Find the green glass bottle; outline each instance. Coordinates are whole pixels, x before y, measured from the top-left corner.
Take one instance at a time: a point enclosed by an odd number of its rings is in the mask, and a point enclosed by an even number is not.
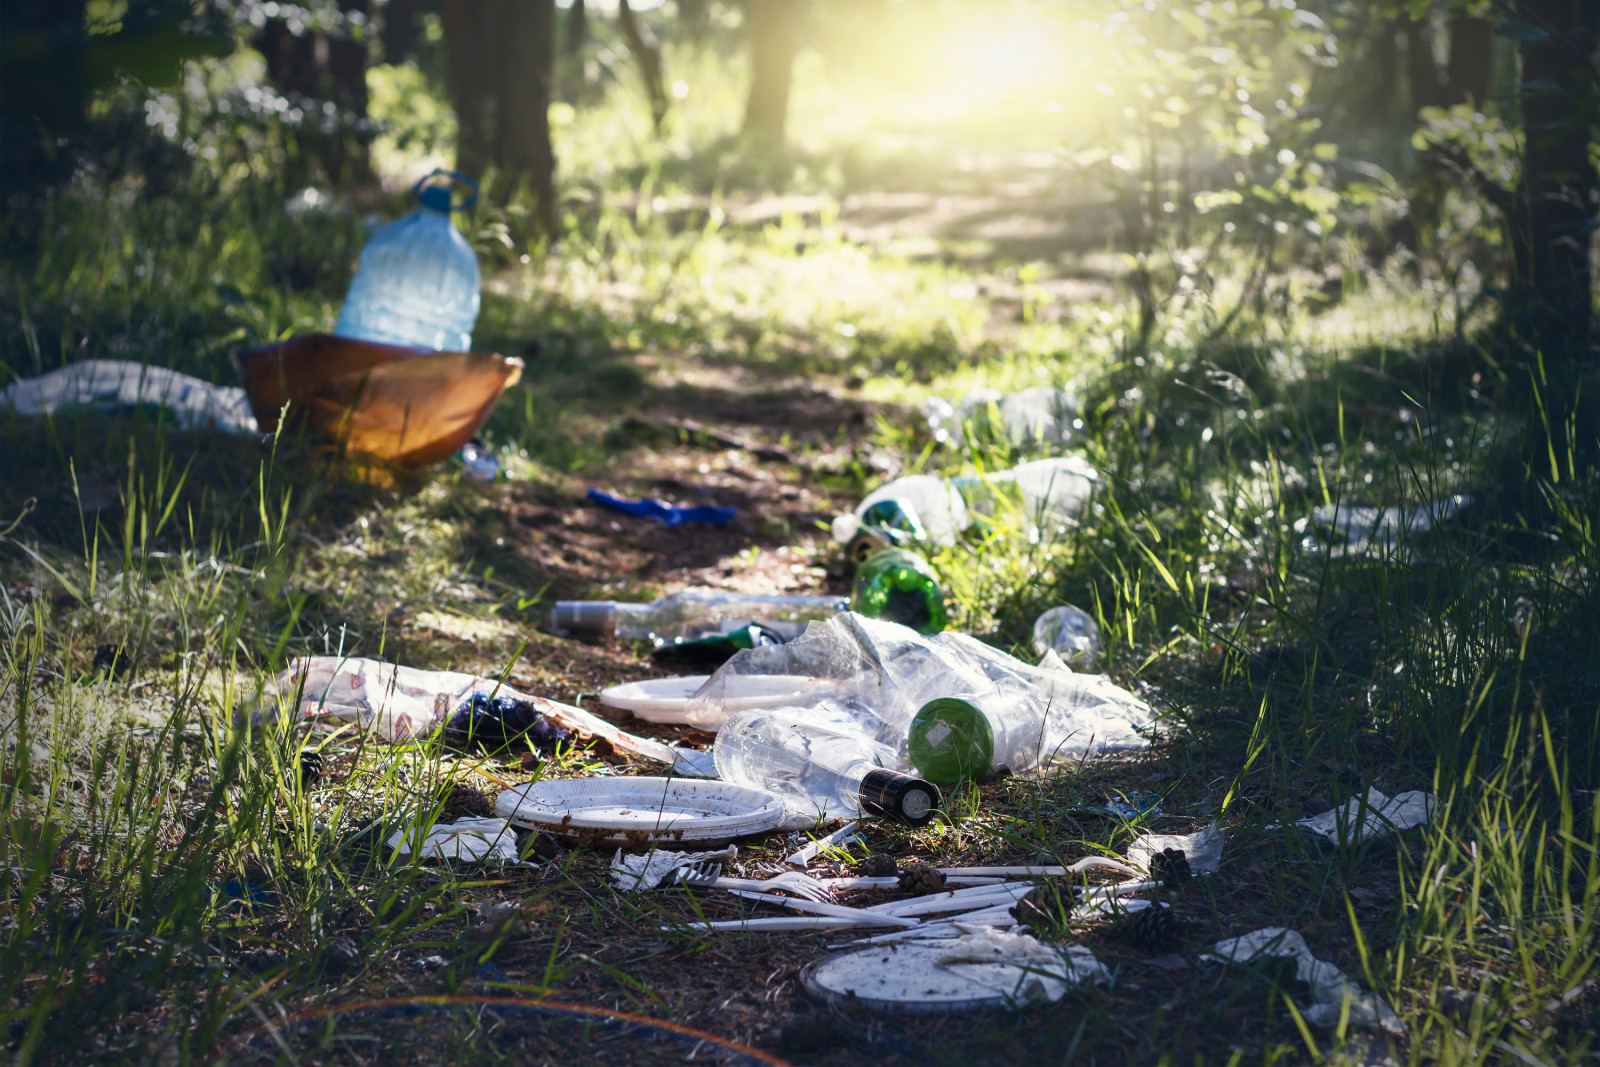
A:
[[[929,562],[918,554],[903,549],[893,548],[875,552],[858,566],[854,587],[853,610],[865,616],[893,621],[910,627],[923,634],[938,633],[947,628],[949,620],[938,576]]]
[[[931,781],[948,783],[984,777],[993,765],[995,750],[994,728],[987,715],[971,701],[952,697],[930,700],[916,714],[908,732],[908,755],[913,765]]]

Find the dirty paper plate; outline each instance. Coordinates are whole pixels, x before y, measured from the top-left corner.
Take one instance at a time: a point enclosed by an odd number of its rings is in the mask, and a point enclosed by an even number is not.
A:
[[[692,697],[709,679],[710,675],[690,675],[632,682],[608,687],[600,693],[601,704],[627,711],[644,721],[709,727],[714,729],[735,712],[751,708],[778,707],[811,702],[820,684],[833,687],[830,681],[799,675],[751,675],[738,677],[734,686],[712,706],[691,710],[688,706]]]
[[[644,845],[656,841],[719,842],[772,830],[784,819],[784,806],[778,798],[763,790],[712,780],[651,777],[600,777],[542,781],[516,786],[501,793],[496,801],[496,813],[516,825],[595,843]]]

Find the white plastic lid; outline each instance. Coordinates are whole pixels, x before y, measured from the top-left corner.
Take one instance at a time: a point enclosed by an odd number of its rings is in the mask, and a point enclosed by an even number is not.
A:
[[[784,805],[775,795],[759,789],[715,780],[623,776],[541,781],[513,787],[497,796],[495,813],[516,825],[607,844],[634,844],[723,841],[771,830],[784,820]]]
[[[911,943],[890,943],[863,950],[841,952],[814,962],[801,971],[801,984],[812,995],[835,1007],[917,1014],[944,1013],[1054,999],[1037,987],[1052,982],[1060,986],[1059,978],[1034,974],[1029,966],[1018,962],[938,964],[942,948]]]
[[[644,721],[716,728],[735,712],[752,708],[778,707],[813,701],[820,690],[832,691],[836,682],[799,675],[726,675],[723,690],[710,707],[690,710],[690,699],[710,679],[710,675],[691,675],[630,682],[606,688],[600,694],[601,704],[627,711]]]

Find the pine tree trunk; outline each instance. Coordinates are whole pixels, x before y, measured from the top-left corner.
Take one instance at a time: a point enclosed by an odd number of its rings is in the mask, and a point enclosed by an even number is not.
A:
[[[495,196],[504,201],[525,185],[536,199],[539,229],[553,237],[557,220],[554,184],[554,159],[548,121],[553,72],[555,27],[554,0],[518,0],[514,3],[477,0],[446,0],[443,8],[450,89],[458,120],[457,169],[479,179],[492,167],[496,173]]]
[[[659,42],[641,25],[627,0],[619,0],[618,12],[620,27],[629,49],[636,59],[649,102],[654,130],[659,134],[669,105],[664,83]]]
[[[798,49],[801,20],[806,10],[800,0],[749,0],[749,19],[751,39],[751,82],[743,128],[744,134],[777,143],[784,139],[792,77],[793,62]]]
[[[554,0],[523,0],[519,3],[504,5],[507,24],[501,42],[500,128],[498,132],[496,161],[504,176],[515,185],[526,183],[536,199],[540,230],[549,237],[556,233],[557,223],[554,183],[554,161],[548,117],[552,94],[555,29]]]
[[[1526,242],[1527,270],[1515,297],[1538,312],[1532,315],[1533,333],[1548,370],[1555,361],[1582,361],[1589,354],[1593,291],[1589,250],[1600,200],[1596,172],[1589,155],[1590,134],[1599,114],[1594,67],[1590,63],[1600,19],[1600,0],[1524,0],[1518,9],[1543,32],[1535,39],[1522,41],[1520,94],[1525,142],[1522,194],[1527,232],[1512,237]]]
[[[1447,103],[1454,104],[1471,102],[1482,108],[1489,96],[1493,76],[1494,42],[1493,26],[1487,19],[1461,14],[1452,19],[1449,29],[1449,58],[1447,68]]]

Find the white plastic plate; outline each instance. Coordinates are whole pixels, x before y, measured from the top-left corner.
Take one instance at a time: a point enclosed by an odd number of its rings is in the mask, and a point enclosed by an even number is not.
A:
[[[808,965],[800,974],[803,988],[831,1006],[912,1014],[932,1014],[1026,1004],[1032,999],[1027,983],[1040,981],[1041,977],[1014,963],[961,963],[942,968],[934,963],[940,952],[932,947],[901,943],[833,954]]]
[[[644,721],[708,727],[713,730],[735,712],[751,708],[778,707],[812,701],[820,687],[830,690],[837,684],[830,680],[796,675],[757,675],[735,676],[727,678],[727,691],[714,708],[690,712],[687,705],[694,693],[710,679],[710,675],[692,675],[645,680],[617,685],[601,690],[601,704],[627,711]]]
[[[656,842],[718,842],[771,830],[784,820],[784,804],[766,791],[716,780],[651,777],[598,777],[594,778],[543,781],[516,786],[501,793],[496,800],[496,813],[514,824],[598,843],[626,845]]]

